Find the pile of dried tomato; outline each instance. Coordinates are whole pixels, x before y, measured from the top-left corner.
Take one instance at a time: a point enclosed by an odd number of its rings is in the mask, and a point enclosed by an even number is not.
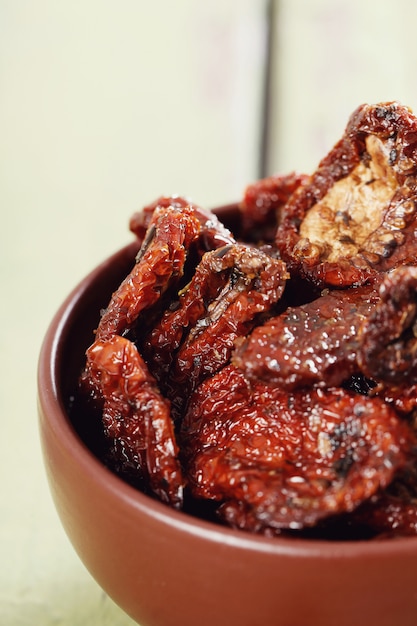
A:
[[[248,187],[239,206],[240,216],[238,230],[233,234],[210,212],[181,197],[163,197],[133,216],[129,225],[142,244],[134,265],[103,312],[80,379],[81,390],[99,412],[106,443],[105,460],[113,470],[165,503],[181,510],[204,512],[232,527],[272,536],[383,537],[417,534],[417,461],[416,430],[417,391],[417,119],[407,107],[392,102],[360,106],[352,115],[342,137],[312,175],[296,174],[268,177]]]

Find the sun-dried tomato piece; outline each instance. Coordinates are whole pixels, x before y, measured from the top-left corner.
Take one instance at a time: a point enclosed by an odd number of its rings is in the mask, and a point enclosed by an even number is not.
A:
[[[168,208],[172,207],[178,209],[188,208],[192,203],[189,199],[181,196],[174,195],[172,196],[162,196],[158,198],[153,202],[145,206],[139,211],[135,212],[131,217],[129,221],[129,228],[137,237],[142,242],[156,209]]]
[[[417,466],[415,457],[411,455],[409,461],[387,488],[376,494],[357,509],[352,516],[351,524],[359,524],[370,529],[373,534],[381,538],[395,538],[401,536],[417,536]]]
[[[122,334],[131,328],[140,313],[154,305],[168,288],[178,283],[183,274],[188,250],[193,243],[200,255],[206,251],[234,241],[230,233],[223,227],[214,214],[207,212],[193,205],[177,202],[171,205],[168,198],[165,204],[157,205],[153,211],[142,245],[139,251],[133,269],[113,295],[109,304],[102,316],[95,336],[101,340],[117,334]]]
[[[179,210],[186,209],[187,211],[191,208],[195,217],[199,221],[201,228],[201,233],[203,240],[202,250],[205,251],[216,248],[234,241],[233,237],[228,229],[222,224],[214,213],[197,205],[187,198],[176,195],[171,196],[162,196],[150,204],[146,206],[140,211],[133,214],[130,220],[129,225],[130,230],[135,234],[140,241],[144,239],[156,209],[165,209],[174,208]]]
[[[255,328],[250,335],[240,342],[232,357],[233,364],[238,367],[252,380],[261,380],[291,389],[314,385],[327,386],[338,386],[358,371],[357,357],[359,348],[358,330],[362,323],[371,313],[379,297],[377,289],[371,284],[357,289],[325,291],[319,298],[301,306],[290,307],[279,316],[273,317]]]
[[[223,247],[205,254],[199,264],[191,281],[181,293],[178,304],[172,310],[168,309],[151,332],[143,348],[145,356],[152,372],[173,402],[173,407],[180,413],[191,392],[204,378],[213,374],[228,362],[237,337],[246,335],[260,315],[270,310],[279,300],[283,292],[288,275],[284,263],[259,250],[244,244],[236,244]]]
[[[136,320],[140,312],[153,305],[168,288],[172,284],[178,282],[182,275],[187,251],[191,243],[198,235],[200,231],[200,224],[191,208],[183,208],[170,207],[166,208],[157,208],[154,212],[144,240],[137,257],[136,262],[130,273],[114,293],[108,306],[102,316],[96,334],[97,340],[102,340],[127,331]]]
[[[112,448],[111,455],[114,470],[122,475],[136,472],[155,495],[161,500],[175,507],[181,507],[183,495],[183,479],[173,425],[170,414],[170,403],[162,397],[156,384],[134,344],[127,339],[117,335],[105,341],[97,341],[87,350],[87,364],[84,373],[84,379],[93,395],[100,400],[103,409],[102,418],[105,434]]]
[[[380,287],[380,299],[375,305],[369,315],[361,324],[359,336],[360,343],[359,364],[364,374],[376,380],[395,385],[408,386],[417,383],[417,267],[407,267],[398,268],[387,274]]]
[[[358,505],[389,484],[397,470],[404,465],[412,436],[410,428],[380,399],[357,395],[342,389],[311,389],[300,392],[289,393],[280,388],[254,382],[250,384],[239,370],[230,365],[203,382],[192,396],[182,429],[182,447],[185,458],[185,469],[190,488],[195,497],[215,500],[221,503],[220,515],[232,526],[258,532],[311,526],[324,517],[354,510]]]
[[[415,243],[417,182],[417,118],[405,107],[395,102],[373,105],[362,105],[352,114],[342,138],[322,161],[310,180],[295,191],[284,208],[281,222],[277,231],[276,243],[291,272],[306,277],[318,285],[348,286],[362,283],[377,271],[385,271],[402,264],[416,264],[417,256]]]
[[[281,212],[283,207],[297,188],[310,177],[305,174],[293,172],[286,175],[273,175],[259,180],[247,186],[245,190],[243,199],[239,205],[240,215],[240,235],[243,240],[257,243],[262,242],[271,244],[274,240],[277,226],[280,221]]]
[[[417,410],[417,383],[409,385],[406,379],[398,384],[379,383],[372,391],[372,395],[377,395],[385,400],[389,404],[394,407],[397,412],[406,416],[408,416]]]

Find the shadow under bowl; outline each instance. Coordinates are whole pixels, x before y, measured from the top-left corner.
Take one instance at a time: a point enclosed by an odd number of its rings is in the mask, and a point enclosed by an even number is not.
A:
[[[80,558],[95,579],[122,609],[143,626],[366,626],[417,626],[417,538],[370,541],[330,541],[309,539],[267,538],[233,530],[170,508],[137,490],[112,473],[99,459],[94,448],[94,433],[83,427],[83,416],[68,410],[84,360],[85,349],[91,344],[100,311],[108,302],[112,292],[131,268],[138,244],[132,243],[107,259],[85,278],[65,300],[49,327],[41,350],[38,373],[38,399],[40,434],[46,471],[53,499],[64,528]],[[229,227],[236,221],[236,210],[231,206],[216,211]]]

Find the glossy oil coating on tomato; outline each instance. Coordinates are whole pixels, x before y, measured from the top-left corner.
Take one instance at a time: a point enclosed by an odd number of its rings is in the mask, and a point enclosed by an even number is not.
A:
[[[360,365],[363,372],[368,376],[380,381],[397,384],[417,384],[417,267],[406,267],[398,268],[386,275],[379,289],[380,296],[367,319],[361,324],[359,340],[360,344]]]
[[[300,306],[287,308],[280,316],[272,317],[263,324],[257,326],[251,334],[237,346],[232,359],[234,364],[241,369],[252,380],[262,380],[289,390],[316,384],[322,387],[340,385],[353,374],[358,371],[359,329],[366,318],[370,315],[379,299],[378,292],[374,285],[367,285],[356,289],[327,291],[315,300]]]
[[[296,528],[313,525],[323,517],[352,510],[391,481],[397,469],[404,466],[411,437],[410,430],[382,400],[375,398],[358,397],[341,389],[311,389],[305,392],[292,393],[260,383],[250,384],[239,370],[229,366],[200,386],[191,399],[183,427],[184,446],[187,476],[194,495],[222,501],[221,513],[230,525],[259,532],[265,529]]]

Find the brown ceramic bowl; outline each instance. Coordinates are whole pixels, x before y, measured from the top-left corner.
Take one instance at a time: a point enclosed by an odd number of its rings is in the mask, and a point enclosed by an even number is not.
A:
[[[63,304],[51,324],[41,351],[38,375],[40,431],[46,469],[53,498],[64,527],[80,558],[104,590],[131,616],[143,626],[417,626],[417,538],[371,541],[330,541],[307,539],[269,539],[226,528],[171,509],[136,490],[109,471],[94,454],[92,435],[83,431],[82,422],[76,414],[70,419],[67,406],[83,361],[84,350],[91,343],[100,310],[108,301],[110,294],[131,266],[137,245],[133,243],[105,261],[79,284]],[[228,224],[235,214],[229,208],[218,211]]]

